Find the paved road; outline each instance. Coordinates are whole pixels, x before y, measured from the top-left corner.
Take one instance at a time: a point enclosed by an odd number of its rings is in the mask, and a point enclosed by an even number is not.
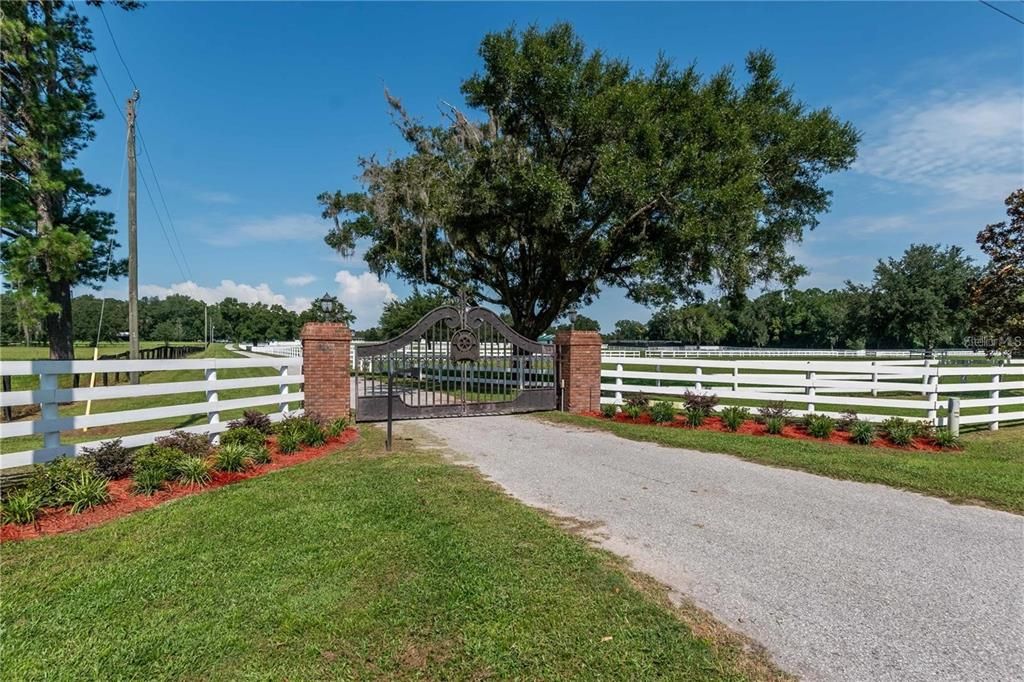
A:
[[[412,428],[426,428],[479,467],[482,472],[528,504],[591,521],[602,521],[602,546],[630,558],[636,567],[685,594],[725,623],[765,644],[779,666],[808,680],[961,680],[994,681],[1024,680],[1024,517],[970,506],[954,506],[943,501],[879,486],[840,481],[748,463],[732,457],[668,448],[619,439],[606,433],[552,425],[521,416],[417,421]]]

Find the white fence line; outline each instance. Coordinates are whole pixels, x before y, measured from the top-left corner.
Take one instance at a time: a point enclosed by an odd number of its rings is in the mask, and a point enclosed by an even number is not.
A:
[[[848,406],[856,410],[862,419],[878,422],[893,416],[877,408],[909,410],[913,419],[924,419],[937,426],[945,425],[948,415],[948,397],[959,396],[961,413],[987,407],[986,413],[960,415],[961,424],[987,424],[994,430],[1003,422],[1024,420],[1024,365],[958,367],[934,365],[925,360],[912,366],[874,361],[812,361],[651,358],[604,354],[602,358],[602,404],[623,405],[627,394],[642,392],[653,396],[678,397],[689,391],[715,394],[726,402],[749,401],[763,402],[783,400],[795,406],[794,416],[816,413],[840,416],[839,412],[816,410],[816,404]],[[678,368],[682,371],[667,371],[663,368]],[[1010,390],[1018,395],[1005,395]]]
[[[622,357],[694,358],[707,357],[810,357],[859,358],[863,359],[880,358],[903,358],[924,359],[925,351],[921,349],[900,349],[884,350],[817,349],[708,347],[702,348],[656,347],[637,348],[616,346],[613,342],[606,345],[603,352],[612,355]],[[950,357],[985,358],[984,352],[967,349],[941,349],[933,351],[935,358]]]
[[[179,429],[194,433],[208,433],[213,437],[227,429],[228,424],[220,421],[221,411],[276,405],[278,410],[269,415],[274,422],[288,414],[287,404],[304,400],[303,391],[291,392],[290,387],[304,382],[301,359],[268,357],[256,359],[227,359],[60,361],[47,360],[3,362],[2,374],[14,376],[35,375],[39,377],[39,389],[0,393],[0,407],[40,404],[40,418],[0,424],[0,438],[35,435],[43,435],[43,448],[3,454],[0,458],[0,470],[45,462],[60,456],[76,456],[105,439],[75,444],[61,444],[61,431],[205,414],[208,424]],[[96,372],[168,371],[169,370],[202,370],[205,378],[201,380],[102,387],[61,389],[57,387],[60,375]],[[200,402],[63,417],[59,416],[58,405],[67,402],[170,395],[202,393],[206,399]],[[264,367],[278,370],[274,376],[218,379],[218,370]],[[220,391],[260,387],[278,387],[276,392],[251,397],[221,400]],[[157,431],[121,437],[126,446],[135,447],[150,443],[170,431]]]

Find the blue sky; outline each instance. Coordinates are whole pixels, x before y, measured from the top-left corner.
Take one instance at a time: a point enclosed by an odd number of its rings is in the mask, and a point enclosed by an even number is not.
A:
[[[321,190],[357,190],[358,156],[405,152],[389,121],[382,92],[385,85],[414,113],[436,121],[439,101],[460,102],[459,83],[480,66],[476,49],[484,33],[530,23],[572,22],[586,43],[647,70],[661,50],[681,65],[695,62],[704,74],[741,62],[748,51],[764,47],[775,54],[780,75],[810,107],[828,106],[864,133],[857,167],[826,181],[834,193],[833,209],[793,252],[811,271],[801,286],[837,287],[847,279],[867,281],[878,258],[898,255],[912,242],[960,244],[973,254],[977,229],[1004,216],[1003,197],[1024,182],[1024,27],[978,3],[466,4],[198,3],[155,2],[139,12],[104,11],[141,94],[139,123],[185,257],[181,267],[174,261],[140,180],[140,279],[144,295],[183,292],[212,302],[228,295],[300,308],[325,290],[337,294],[358,316],[356,328],[374,325],[384,299],[409,292],[397,278],[379,281],[359,258],[340,259],[321,241],[326,229],[314,198]],[[101,79],[96,80],[98,102],[107,115],[80,161],[89,178],[113,189],[102,207],[114,210],[124,231],[123,124]],[[132,88],[97,9],[81,7],[92,20],[98,60],[122,107]],[[618,318],[646,320],[652,311],[627,301],[621,291],[608,290],[585,312],[609,330]],[[999,6],[1024,18],[1024,3],[1006,2]],[[109,294],[125,296],[124,280],[106,285]],[[139,169],[149,176],[148,164],[142,156]]]

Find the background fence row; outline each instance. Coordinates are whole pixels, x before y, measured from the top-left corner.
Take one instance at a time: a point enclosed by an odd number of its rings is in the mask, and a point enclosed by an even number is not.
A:
[[[920,360],[914,364],[898,361],[813,361],[646,358],[607,354],[602,356],[601,404],[623,405],[629,395],[641,392],[652,398],[663,397],[679,404],[686,391],[716,394],[723,404],[745,405],[755,408],[770,401],[785,401],[795,416],[816,413],[839,417],[845,411],[855,411],[864,420],[879,422],[894,415],[928,421],[937,426],[946,424],[948,397],[960,397],[961,424],[987,424],[996,429],[1000,423],[1024,420],[1024,365],[949,366]]]

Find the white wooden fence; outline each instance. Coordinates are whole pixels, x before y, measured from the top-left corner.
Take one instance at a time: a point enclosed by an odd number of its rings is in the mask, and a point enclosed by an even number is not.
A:
[[[85,448],[97,445],[99,441],[71,444],[61,444],[61,432],[65,431],[203,414],[206,418],[206,424],[179,429],[186,432],[217,434],[227,429],[227,423],[219,419],[222,411],[277,405],[278,410],[270,415],[273,421],[281,420],[288,411],[288,404],[304,400],[303,391],[290,392],[290,387],[303,383],[302,360],[296,358],[270,357],[255,359],[226,359],[59,361],[47,360],[2,362],[2,374],[14,376],[38,375],[39,388],[0,393],[0,406],[40,405],[40,417],[0,424],[0,438],[41,435],[44,441],[41,449],[7,452],[5,447],[0,459],[0,470],[45,462],[63,455],[76,456]],[[203,380],[118,385],[92,388],[58,388],[60,375],[111,372],[157,372],[169,370],[195,370],[203,372]],[[72,402],[185,394],[203,391],[206,400],[200,402],[72,416],[59,416],[59,404]],[[218,371],[258,367],[273,368],[277,375],[245,378],[218,378]],[[221,390],[278,387],[275,393],[234,399],[220,400]],[[150,443],[170,431],[157,431],[121,437],[125,446],[134,447]]]
[[[922,349],[881,349],[877,350],[770,348],[707,347],[698,348],[662,347],[617,347],[612,343],[605,346],[603,353],[610,356],[625,357],[694,358],[735,357],[766,358],[774,357],[783,358],[844,358],[863,359],[884,358],[913,358],[922,359],[925,353]],[[935,358],[948,357],[985,359],[985,352],[967,349],[941,349],[933,351]]]
[[[846,409],[855,410],[862,419],[879,422],[893,415],[892,410],[909,411],[905,416],[912,419],[926,419],[938,427],[946,423],[948,397],[960,396],[961,424],[987,424],[995,430],[1001,422],[1024,420],[1024,366],[950,366],[934,365],[921,361],[911,365],[904,361],[837,361],[733,360],[654,358],[602,355],[604,366],[601,374],[602,404],[622,405],[630,393],[642,392],[650,396],[678,397],[689,391],[716,394],[725,404],[743,401],[785,401],[795,415],[818,413],[837,417]],[[840,410],[823,410],[818,405],[843,406]]]

